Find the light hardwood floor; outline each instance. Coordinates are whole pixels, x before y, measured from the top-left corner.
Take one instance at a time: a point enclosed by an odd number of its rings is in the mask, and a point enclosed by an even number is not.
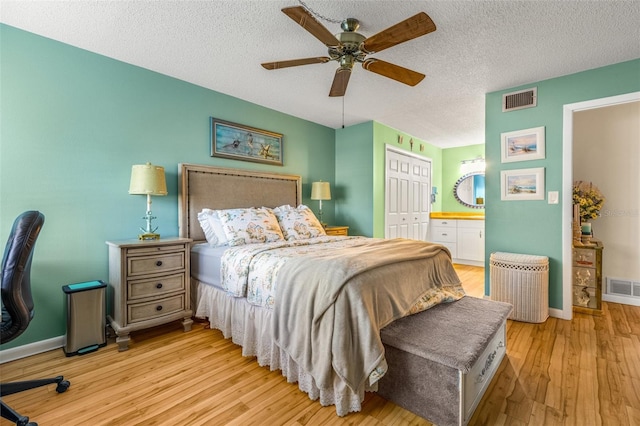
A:
[[[15,408],[43,426],[76,425],[340,425],[426,425],[430,423],[372,393],[367,394],[362,411],[341,418],[336,417],[334,407],[323,407],[284,379],[279,372],[258,366],[253,358],[242,358],[239,347],[224,339],[220,332],[206,329],[202,323],[195,324],[191,332],[183,333],[181,325],[177,322],[132,334],[131,350],[119,353],[114,342],[92,354],[67,358],[61,349],[0,365],[0,374],[3,381],[63,375],[73,383],[66,393],[56,394],[54,385],[2,398]],[[508,321],[508,352],[470,423],[476,425],[640,425],[640,307],[605,303],[602,318],[577,313],[571,322],[551,318],[541,325]],[[484,287],[484,269],[455,265],[469,295],[482,296]],[[3,419],[0,425],[9,425]]]

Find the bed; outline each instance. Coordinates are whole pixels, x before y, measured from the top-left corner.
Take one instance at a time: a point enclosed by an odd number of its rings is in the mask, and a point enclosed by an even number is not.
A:
[[[423,310],[440,303],[458,300],[465,296],[447,250],[443,246],[409,240],[391,240],[317,235],[307,238],[242,245],[212,247],[198,217],[204,210],[227,211],[248,208],[276,208],[302,205],[302,182],[300,176],[230,169],[202,165],[179,164],[179,236],[193,239],[191,254],[191,296],[196,318],[206,318],[212,327],[241,347],[244,356],[255,356],[260,365],[280,370],[289,382],[297,382],[300,389],[323,405],[334,405],[339,416],[360,410],[365,391],[377,391],[377,381],[387,370],[379,330],[396,319]],[[260,281],[273,270],[277,271],[274,287],[252,287],[253,281]],[[259,269],[266,258],[275,263],[265,269]],[[238,265],[252,265],[240,270]]]

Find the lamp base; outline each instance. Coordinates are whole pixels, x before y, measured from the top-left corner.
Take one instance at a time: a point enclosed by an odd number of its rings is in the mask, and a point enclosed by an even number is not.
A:
[[[159,240],[160,238],[160,234],[152,233],[146,233],[138,235],[138,239],[141,240]]]

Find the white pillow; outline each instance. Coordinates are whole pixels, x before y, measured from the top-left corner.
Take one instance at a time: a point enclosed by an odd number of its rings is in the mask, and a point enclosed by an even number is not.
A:
[[[206,239],[209,244],[213,247],[223,246],[228,244],[227,238],[222,226],[218,213],[220,211],[205,208],[200,212],[198,213],[197,217]]]
[[[295,208],[288,206],[281,206],[273,210],[277,218],[285,240],[298,240],[312,238],[326,235],[326,232],[310,208],[305,205],[301,205]]]
[[[272,210],[268,208],[260,207],[262,208],[247,208],[220,210],[218,214],[229,245],[234,246],[246,244],[261,243],[278,241],[284,239],[283,235],[277,220]]]

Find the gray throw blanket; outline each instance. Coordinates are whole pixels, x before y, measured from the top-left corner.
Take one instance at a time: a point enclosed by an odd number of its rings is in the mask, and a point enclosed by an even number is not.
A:
[[[423,299],[422,310],[440,302],[458,300],[464,294],[447,249],[441,245],[405,239],[373,239],[359,246],[325,251],[321,256],[293,258],[284,265],[278,275],[278,284],[273,316],[274,338],[277,345],[294,359],[303,369],[311,374],[319,388],[332,388],[335,374],[354,392],[362,386],[369,375],[384,359],[384,348],[380,339],[379,330],[398,318],[408,315],[413,307]]]

